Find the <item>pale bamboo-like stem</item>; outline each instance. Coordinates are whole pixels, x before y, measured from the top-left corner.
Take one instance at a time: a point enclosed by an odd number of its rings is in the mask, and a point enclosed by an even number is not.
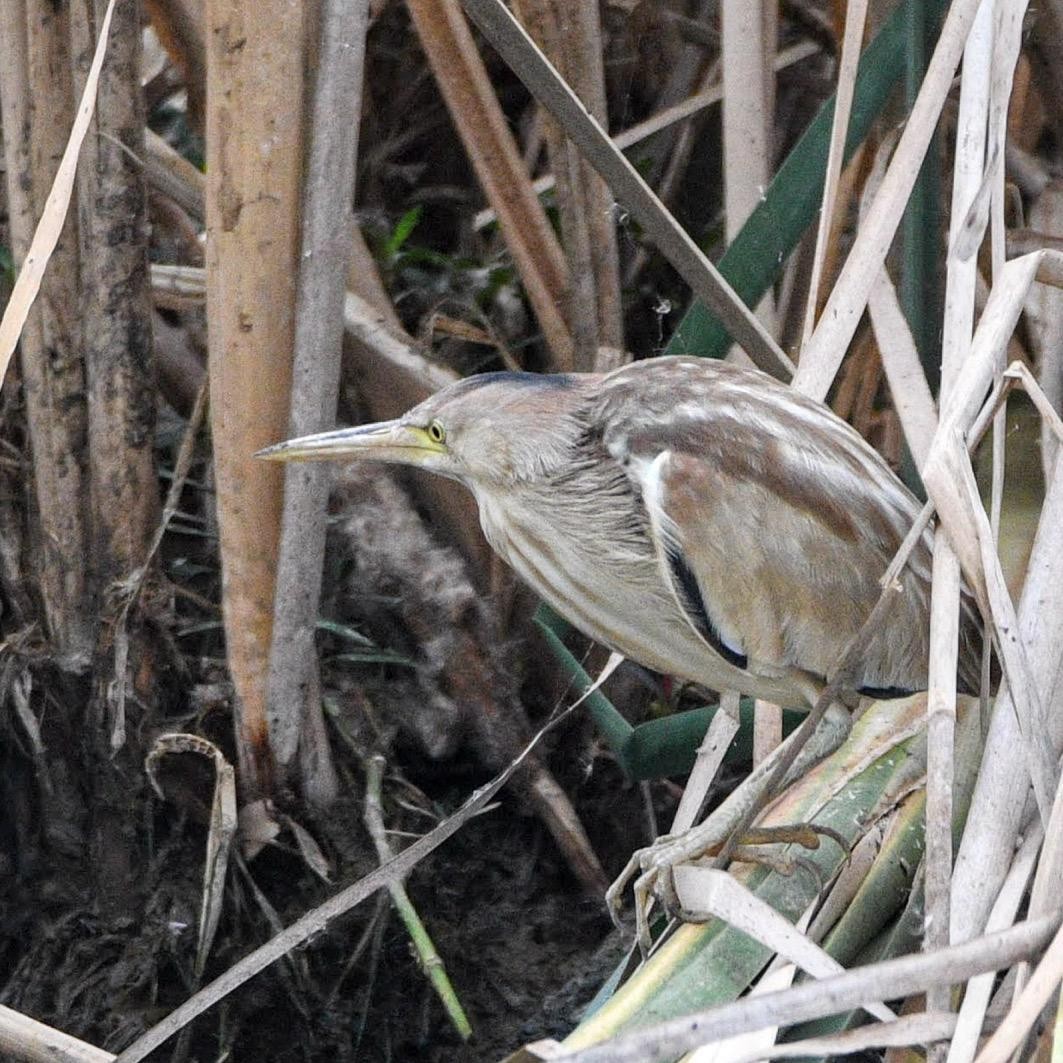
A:
[[[847,5],[841,55],[838,72],[838,82],[821,207],[817,230],[815,250],[810,277],[802,339],[802,346],[809,341],[816,324],[820,284],[829,245],[844,154],[844,150],[868,5],[867,0],[853,0]]]
[[[763,0],[723,0],[721,7],[721,68],[723,84],[722,117],[724,200],[727,242],[732,243],[762,198],[772,176],[774,129],[774,82],[772,64],[776,48],[777,24],[777,4]],[[773,300],[769,292],[757,308],[757,315],[768,331],[774,332]],[[748,360],[740,349],[732,348],[728,358],[747,364]]]
[[[939,529],[935,542],[930,612],[930,664],[928,680],[928,749],[925,877],[926,915],[923,947],[929,951],[950,944],[950,903],[953,856],[952,841],[956,691],[961,583],[959,562],[945,529]],[[985,154],[991,49],[992,1],[983,0],[965,46],[953,178],[950,248],[968,205],[977,193]],[[969,347],[973,326],[976,263],[951,256],[948,261],[943,341],[941,404],[947,401]],[[945,985],[931,990],[927,999],[929,1009],[950,1010],[950,989]]]
[[[971,26],[981,0],[954,0],[950,7],[922,85],[878,194],[859,232],[814,333],[804,350],[794,383],[804,394],[824,398],[864,311],[869,296],[895,234],[928,147]]]

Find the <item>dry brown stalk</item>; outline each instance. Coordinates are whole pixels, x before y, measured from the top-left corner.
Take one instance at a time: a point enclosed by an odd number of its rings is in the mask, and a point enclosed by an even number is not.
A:
[[[85,666],[91,651],[94,625],[85,563],[87,505],[84,460],[86,438],[85,381],[78,303],[78,242],[76,216],[72,210],[49,263],[38,298],[30,310],[21,335],[21,361],[26,409],[32,445],[36,554],[40,561],[35,567],[46,624],[56,651],[70,665]],[[22,263],[64,149],[74,113],[66,10],[43,0],[13,0],[0,8],[0,94],[3,106],[10,233],[15,260]]]
[[[211,0],[206,8],[208,50],[207,179],[208,324],[210,336],[211,409],[228,659],[236,693],[241,782],[245,796],[269,791],[272,776],[267,727],[266,688],[282,495],[282,470],[254,460],[253,452],[284,437],[288,427],[302,160],[304,14],[301,8],[284,0]]]
[[[161,42],[182,75],[188,98],[188,115],[193,127],[199,132],[203,131],[206,84],[206,57],[203,30],[203,0],[145,0],[145,9]]]
[[[528,178],[518,149],[509,130],[458,0],[410,0],[408,6],[425,53],[484,192],[495,210],[503,234],[558,370],[570,370],[574,364],[574,342],[562,312],[570,279],[564,255]]]
[[[574,367],[577,371],[601,370],[616,367],[612,360],[604,364],[601,348],[623,348],[619,265],[612,199],[609,189],[548,113],[540,113],[556,185],[562,236],[571,279],[567,300],[568,320],[575,346]],[[596,5],[540,0],[521,0],[515,7],[529,32],[601,125],[607,126],[605,86],[599,13]]]
[[[147,228],[145,187],[138,157],[143,154],[143,117],[139,89],[140,27],[138,3],[125,3],[116,8],[109,47],[99,84],[96,117],[82,148],[77,184],[81,254],[81,310],[88,402],[89,461],[93,551],[98,589],[127,576],[141,564],[159,513],[154,466],[154,376],[151,325],[151,302],[146,248]],[[79,91],[96,41],[98,24],[105,5],[95,0],[78,0],[70,9],[75,76]]]

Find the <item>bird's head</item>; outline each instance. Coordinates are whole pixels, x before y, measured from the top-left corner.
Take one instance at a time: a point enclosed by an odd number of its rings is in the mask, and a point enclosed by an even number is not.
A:
[[[576,415],[585,378],[524,373],[490,373],[461,380],[439,391],[396,420],[331,431],[289,440],[264,449],[257,456],[275,461],[348,460],[375,460],[421,468],[462,481],[471,487],[501,486],[538,479],[562,466],[581,429]]]

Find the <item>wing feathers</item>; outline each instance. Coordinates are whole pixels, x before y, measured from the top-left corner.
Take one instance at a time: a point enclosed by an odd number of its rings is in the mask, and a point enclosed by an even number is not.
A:
[[[659,388],[633,387],[638,364],[612,374],[604,383],[599,401],[604,443],[643,492],[662,568],[686,615],[699,634],[728,661],[746,656],[749,670],[771,675],[797,668],[818,675],[827,674],[880,595],[878,582],[916,515],[919,506],[876,452],[851,428],[824,408],[759,374],[724,364],[675,358],[666,373],[654,366]],[[894,612],[866,655],[861,686],[910,690],[925,688],[928,650],[927,606],[931,543],[929,535],[917,547],[903,577]]]

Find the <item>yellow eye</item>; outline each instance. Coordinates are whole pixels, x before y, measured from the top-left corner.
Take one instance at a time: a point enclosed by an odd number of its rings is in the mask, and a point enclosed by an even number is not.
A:
[[[439,420],[433,420],[428,425],[426,431],[429,438],[433,443],[442,444],[445,440],[446,436],[446,432],[442,424]]]

